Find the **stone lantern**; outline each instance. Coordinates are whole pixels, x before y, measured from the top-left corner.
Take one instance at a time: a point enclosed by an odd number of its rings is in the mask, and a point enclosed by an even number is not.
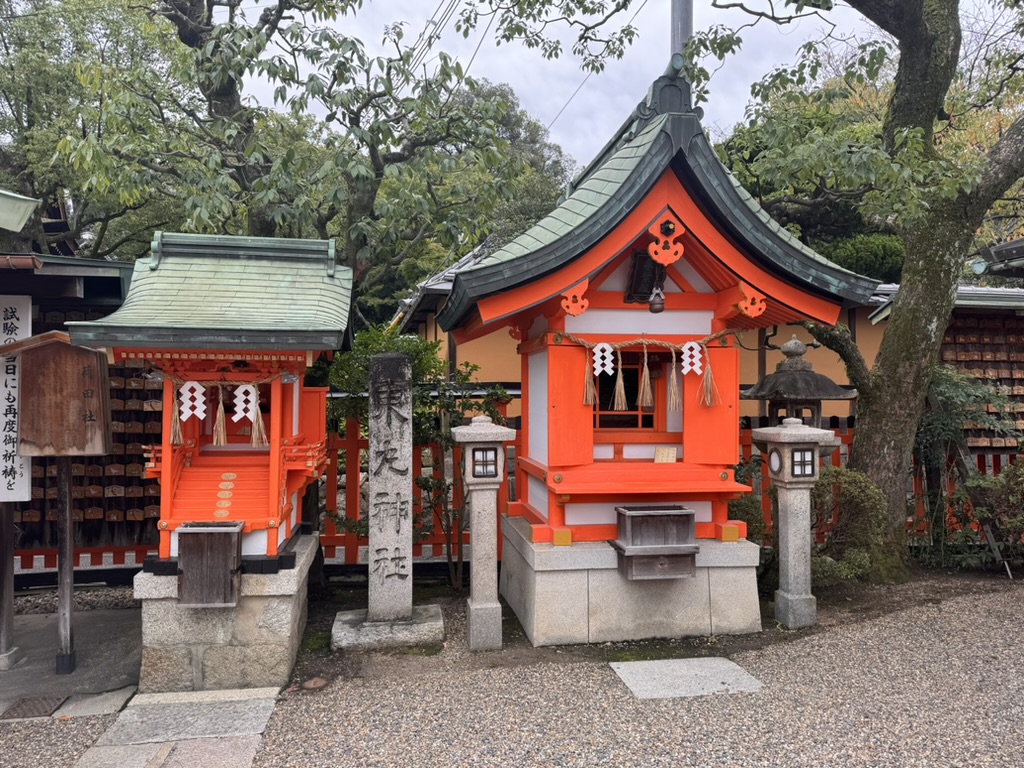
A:
[[[811,491],[818,478],[819,456],[830,454],[841,442],[833,432],[806,426],[797,418],[786,418],[780,426],[754,429],[752,434],[755,445],[766,455],[771,479],[778,492],[778,512],[777,537],[780,566],[779,588],[775,594],[775,616],[786,628],[793,629],[816,624],[816,599],[811,593],[811,536]]]
[[[806,345],[794,336],[791,340],[782,345],[780,349],[786,358],[777,365],[775,373],[766,376],[754,386],[741,391],[741,400],[768,400],[768,413],[772,423],[779,423],[785,417],[802,418],[804,411],[808,412],[808,422],[811,427],[821,428],[821,401],[826,400],[851,400],[857,397],[857,390],[841,387],[824,375],[814,372],[811,365],[803,356],[807,350]]]
[[[504,477],[505,463],[504,442],[515,438],[515,430],[493,424],[489,416],[475,416],[470,425],[454,427],[452,433],[454,440],[464,446],[464,483],[470,510],[470,527],[472,534],[471,567],[471,593],[468,602],[467,631],[470,650],[500,649],[502,645],[501,607],[498,599],[497,556],[497,491]]]

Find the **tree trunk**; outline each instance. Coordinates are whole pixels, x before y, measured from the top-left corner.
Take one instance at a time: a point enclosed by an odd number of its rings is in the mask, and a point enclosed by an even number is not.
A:
[[[870,377],[870,386],[860,392],[857,427],[849,466],[868,475],[882,491],[887,500],[890,520],[895,531],[902,532],[907,517],[908,482],[912,468],[912,453],[917,426],[923,413],[930,380],[950,318],[963,265],[977,222],[970,221],[963,208],[951,204],[936,206],[929,215],[904,235],[906,255],[900,289],[895,298],[882,343]],[[920,394],[908,399],[908,393]]]

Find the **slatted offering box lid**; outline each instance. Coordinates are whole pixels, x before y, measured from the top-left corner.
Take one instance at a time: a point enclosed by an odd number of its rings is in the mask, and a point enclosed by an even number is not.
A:
[[[67,332],[50,331],[4,347],[4,355],[18,354],[20,358],[21,369],[18,453],[23,456],[42,456],[59,457],[107,455],[113,450],[110,423],[109,386],[107,357],[103,352],[87,348],[71,346]]]
[[[625,555],[659,555],[693,553],[698,551],[695,536],[695,511],[680,505],[668,505],[652,506],[616,506],[618,525],[618,537],[613,546]]]
[[[642,580],[690,578],[696,573],[696,556],[699,550],[695,537],[695,511],[679,505],[662,505],[658,506],[616,506],[618,522],[618,539],[610,543],[618,554],[618,571],[627,581]]]

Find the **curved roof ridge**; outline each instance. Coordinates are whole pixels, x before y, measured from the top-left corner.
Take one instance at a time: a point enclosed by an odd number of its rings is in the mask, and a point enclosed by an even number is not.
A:
[[[868,304],[878,282],[842,268],[806,246],[772,219],[723,164],[701,127],[702,110],[692,107],[689,84],[681,77],[682,57],[676,54],[665,74],[654,80],[646,96],[612,138],[569,187],[570,194],[553,211],[508,244],[475,263],[455,271],[449,298],[436,319],[445,330],[462,324],[478,299],[554,272],[594,246],[635,208],[666,170],[673,170],[711,221],[729,235],[757,264],[815,293],[856,304]]]

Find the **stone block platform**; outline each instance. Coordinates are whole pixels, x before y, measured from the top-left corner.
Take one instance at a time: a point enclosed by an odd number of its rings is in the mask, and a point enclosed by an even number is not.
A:
[[[530,542],[528,524],[522,517],[502,517],[504,543],[500,579],[501,593],[520,621],[533,646],[588,643],[670,637],[752,633],[762,630],[755,572],[759,561],[759,546],[744,540],[733,542],[700,539],[694,577],[630,581],[618,573],[617,553],[607,542],[577,543],[567,546]]]
[[[306,623],[308,574],[318,544],[314,536],[302,536],[295,542],[296,566],[273,574],[241,574],[241,598],[236,606],[227,608],[196,608],[180,606],[177,599],[178,580],[174,577],[140,573],[135,577],[134,596],[142,601],[142,660],[139,687],[141,693],[280,687],[287,685]]]

